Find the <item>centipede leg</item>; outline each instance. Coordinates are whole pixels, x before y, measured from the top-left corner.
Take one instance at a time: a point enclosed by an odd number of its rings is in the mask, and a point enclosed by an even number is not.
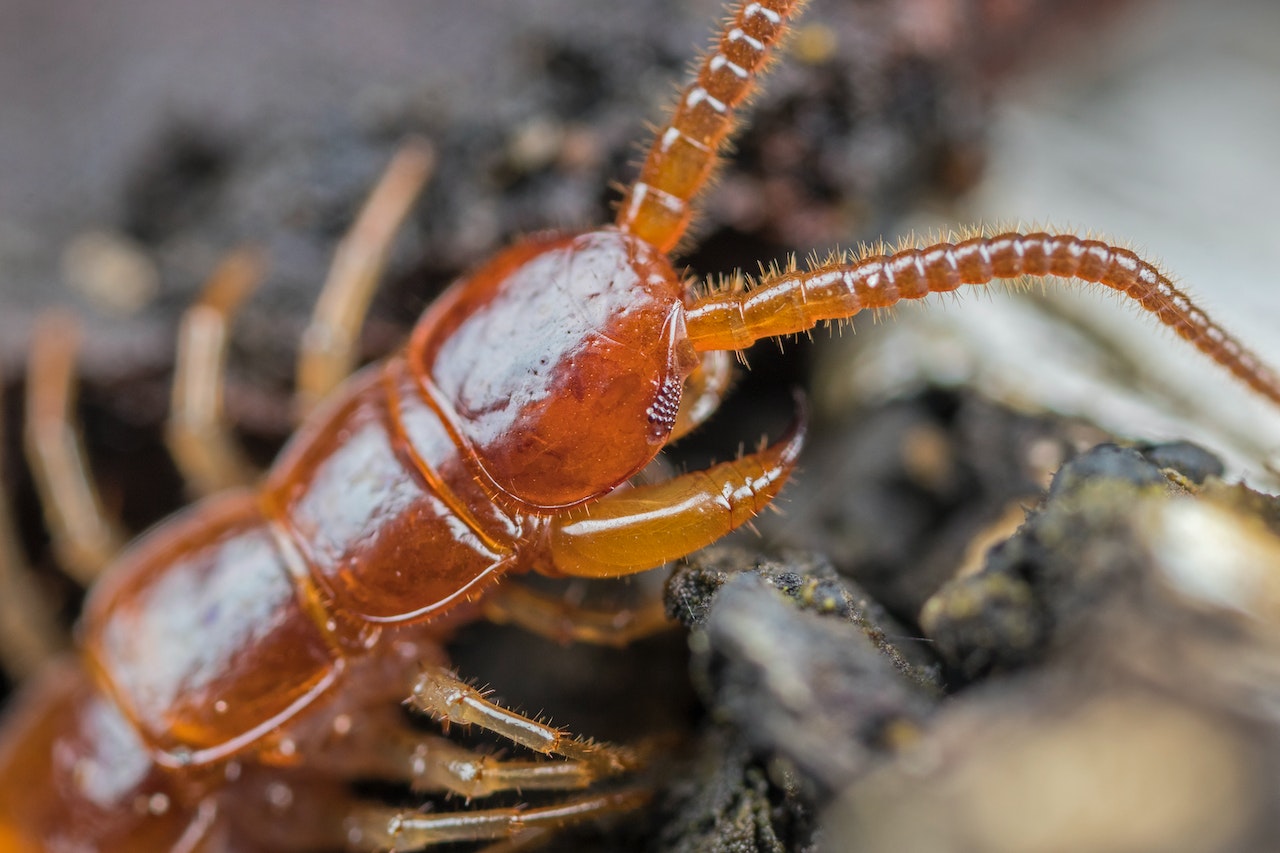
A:
[[[434,150],[422,139],[409,139],[396,153],[367,200],[350,230],[340,242],[308,327],[303,334],[297,369],[296,404],[298,416],[303,416],[352,371],[356,361],[358,336],[396,234],[428,180],[434,165]]]
[[[565,600],[559,596],[546,594],[516,582],[508,582],[487,596],[482,603],[482,612],[487,620],[501,624],[513,624],[529,632],[560,643],[583,642],[599,645],[622,647],[635,641],[671,628],[675,625],[666,615],[664,603],[660,596],[652,596],[636,607],[604,610],[592,610]]]
[[[546,827],[525,829],[513,836],[483,848],[479,853],[526,853],[533,850],[542,849],[554,839],[556,830]]]
[[[534,835],[616,815],[643,807],[652,798],[648,790],[633,789],[578,797],[556,805],[536,807],[516,807],[434,814],[402,811],[383,807],[367,806],[353,812],[347,821],[347,842],[352,848],[362,851],[413,851],[448,842],[511,839],[519,846],[506,846],[505,850],[528,849],[519,845],[525,840],[542,842],[546,836]]]
[[[588,820],[615,816],[643,805],[649,798],[645,791],[612,796],[603,803],[600,797],[585,797],[545,810],[525,807],[451,812],[400,811],[358,798],[344,781],[313,772],[310,768],[281,771],[250,766],[242,770],[236,787],[223,802],[229,823],[233,826],[230,850],[301,851],[340,849],[364,851],[415,850],[452,840],[503,840],[482,849],[481,853],[517,853],[534,849],[553,839],[557,828]]]
[[[24,446],[57,557],[67,572],[84,585],[90,583],[125,540],[117,525],[106,515],[85,459],[82,439],[73,417],[76,393],[75,362],[80,332],[74,319],[66,315],[51,315],[42,319],[35,328],[27,373]]]
[[[475,725],[535,752],[562,757],[581,763],[596,778],[618,774],[637,767],[643,760],[638,751],[624,747],[576,738],[564,730],[507,709],[487,699],[482,692],[442,667],[431,667],[422,672],[414,686],[408,702],[412,707],[444,724]]]
[[[30,571],[19,553],[17,533],[12,524],[12,516],[4,491],[0,489],[0,665],[17,681],[31,674],[46,660],[65,647],[68,639],[58,626],[52,610],[37,589]],[[0,457],[0,480],[3,480],[3,459]]]
[[[262,278],[263,260],[257,251],[242,249],[227,256],[209,278],[199,299],[184,313],[179,333],[169,419],[166,428],[166,442],[190,492],[199,497],[238,486],[248,485],[257,479],[258,472],[239,447],[226,420],[223,408],[224,378],[229,328],[234,316]]]
[[[383,706],[396,713],[361,714],[359,726],[351,726],[342,735],[328,738],[322,751],[308,760],[308,769],[342,778],[366,778],[405,783],[420,792],[446,792],[469,799],[484,797],[503,791],[562,791],[581,790],[599,780],[601,773],[583,761],[548,759],[527,760],[503,759],[470,750],[440,736],[428,734],[410,726],[394,706]]]

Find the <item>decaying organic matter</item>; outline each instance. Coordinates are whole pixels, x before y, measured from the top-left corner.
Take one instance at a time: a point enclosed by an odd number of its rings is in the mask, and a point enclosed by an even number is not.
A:
[[[707,551],[675,575],[667,604],[692,622],[696,680],[713,711],[705,748],[720,760],[693,765],[701,783],[686,783],[672,810],[704,808],[697,792],[724,784],[726,774],[752,787],[733,762],[736,749],[756,756],[755,771],[772,781],[774,834],[792,833],[797,809],[822,830],[790,836],[791,849],[845,850],[1048,851],[1065,849],[1207,851],[1272,849],[1280,835],[1272,809],[1280,732],[1271,706],[1278,686],[1276,593],[1280,579],[1280,501],[1221,479],[1221,464],[1203,449],[1184,443],[1133,446],[1102,443],[1068,460],[1040,498],[1023,500],[1027,519],[981,561],[946,583],[929,578],[928,561],[906,560],[896,567],[930,594],[910,635],[879,626],[871,635],[894,645],[868,659],[867,622],[847,615],[848,581],[834,595],[829,565],[795,553],[770,556]],[[861,425],[864,445],[878,432],[876,421],[937,407],[936,398],[897,402],[889,412],[870,412]],[[832,718],[848,733],[814,755],[811,739],[829,732]],[[934,664],[903,670],[899,648]],[[852,597],[874,613],[877,584]],[[832,636],[817,638],[814,619],[822,618]],[[931,673],[933,689],[921,690],[920,672]],[[896,487],[910,489],[907,471],[900,469]],[[735,849],[781,849],[759,841]],[[816,694],[845,701],[798,702]],[[997,414],[985,403],[951,401]],[[882,444],[879,453],[893,459],[892,444]],[[717,819],[732,823],[727,806]]]

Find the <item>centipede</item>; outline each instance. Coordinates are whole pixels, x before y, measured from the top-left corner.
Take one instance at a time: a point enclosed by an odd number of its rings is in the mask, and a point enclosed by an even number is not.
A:
[[[123,547],[81,478],[60,474],[80,464],[61,401],[32,390],[27,448],[46,492],[60,555],[94,581],[79,622],[75,649],[25,683],[0,729],[0,848],[27,853],[86,851],[420,850],[454,842],[542,844],[566,827],[643,808],[653,795],[650,747],[594,740],[510,709],[450,667],[448,643],[464,625],[491,620],[578,642],[622,644],[668,626],[660,603],[619,616],[548,600],[530,578],[614,579],[659,568],[722,539],[775,502],[796,467],[808,432],[803,400],[780,438],[732,460],[656,480],[638,476],[672,443],[703,425],[729,394],[736,356],[752,345],[915,300],[1007,280],[1052,279],[1107,287],[1127,298],[1255,392],[1280,406],[1280,378],[1203,311],[1159,268],[1129,249],[1069,233],[968,230],[928,244],[827,257],[715,281],[686,276],[673,261],[742,112],[804,3],[799,0],[738,3],[657,130],[610,223],[591,230],[526,237],[478,266],[427,307],[399,351],[355,371],[355,341],[394,233],[437,164],[428,140],[405,141],[342,245],[303,343],[297,377],[302,424],[269,468],[260,474],[238,455],[224,419],[217,369],[230,317],[261,269],[252,251],[232,252],[184,323],[169,440],[181,470],[207,496]],[[421,811],[362,798],[349,782],[369,777],[455,795],[453,810]],[[513,746],[513,757],[479,752],[449,737],[450,726],[483,730]],[[56,378],[68,369],[57,348],[32,355],[38,375]],[[539,805],[486,806],[495,793],[547,792]],[[408,724],[401,705],[436,725],[434,731]]]

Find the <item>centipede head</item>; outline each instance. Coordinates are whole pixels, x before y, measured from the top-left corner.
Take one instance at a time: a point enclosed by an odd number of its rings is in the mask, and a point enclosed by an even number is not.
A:
[[[550,509],[582,503],[612,490],[646,465],[668,440],[678,409],[684,380],[698,362],[684,335],[682,284],[664,255],[636,238],[608,229],[572,236],[531,240],[510,248],[458,283],[418,323],[410,343],[409,359],[415,373],[430,387],[481,475],[506,496],[531,509]]]

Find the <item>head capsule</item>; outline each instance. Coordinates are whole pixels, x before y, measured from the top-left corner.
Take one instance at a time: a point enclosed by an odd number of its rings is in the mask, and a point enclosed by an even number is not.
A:
[[[674,422],[684,381],[698,361],[684,334],[682,285],[665,256],[644,242],[610,229],[578,235],[531,241],[511,247],[453,287],[418,323],[409,346],[409,364],[449,419],[476,471],[503,495],[533,509],[551,509],[580,503],[608,492],[640,470],[663,447]]]

